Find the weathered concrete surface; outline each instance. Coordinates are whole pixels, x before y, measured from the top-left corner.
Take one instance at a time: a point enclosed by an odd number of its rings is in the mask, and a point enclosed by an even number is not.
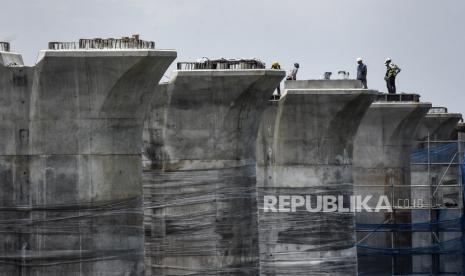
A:
[[[463,135],[465,132],[465,124],[462,119],[461,122],[458,123],[457,127],[457,131],[462,134],[462,138],[463,137]],[[462,140],[464,139],[460,139]]]
[[[21,55],[16,53],[6,52],[4,52],[0,51],[0,65],[7,66],[13,66],[11,65],[18,66],[24,66],[23,60]]]
[[[28,240],[27,230],[20,226],[20,220],[28,218],[28,213],[20,210],[16,206],[30,206],[30,192],[28,157],[28,136],[29,108],[33,73],[31,67],[4,67],[11,62],[2,63],[1,61],[22,59],[16,54],[0,52],[1,57],[0,61],[0,181],[0,219],[1,223],[0,228],[0,276],[21,275],[22,269],[14,264],[14,260],[6,257],[9,253],[20,251],[22,244]]]
[[[455,208],[461,208],[462,204],[459,196],[461,188],[453,185],[458,185],[460,179],[460,175],[457,166],[452,166],[448,168],[448,160],[437,160],[434,156],[432,162],[437,163],[442,161],[444,164],[427,165],[413,164],[411,170],[412,198],[419,199],[423,199],[425,203],[429,202],[433,194],[435,195],[434,203],[443,205],[447,203],[449,205],[456,204]],[[429,140],[431,149],[441,145],[448,145],[452,146],[456,145],[455,130],[459,121],[462,117],[462,114],[444,112],[427,114],[425,118],[420,125],[416,137],[416,145],[414,149],[423,150],[427,150]],[[440,271],[454,273],[462,273],[462,256],[455,254],[445,254],[443,255],[425,255],[413,256],[413,271],[420,273],[437,273]],[[424,223],[438,220],[441,221],[457,219],[461,216],[461,211],[457,209],[443,210],[428,210],[412,210],[412,222],[417,223]],[[433,246],[436,240],[432,232],[412,232],[412,248]],[[449,231],[447,232],[435,233],[441,242],[460,238],[462,234],[461,231]],[[440,179],[442,179],[442,184],[435,193],[435,188],[430,185],[437,185]],[[441,140],[443,143],[436,143]],[[449,140],[449,144],[444,142]]]
[[[346,79],[348,80],[301,80],[291,81],[287,80],[285,83],[285,89],[310,89],[308,88],[315,89],[360,89],[363,87],[361,81],[357,80],[352,80]]]
[[[86,51],[76,50],[71,51],[41,51],[31,79],[26,79],[31,87],[28,124],[18,139],[27,144],[27,164],[21,174],[27,175],[28,190],[22,190],[21,183],[14,183],[14,193],[20,193],[27,197],[27,207],[23,213],[27,215],[27,224],[23,225],[18,221],[12,224],[29,235],[21,238],[21,245],[4,254],[11,257],[9,261],[22,263],[23,275],[144,275],[143,251],[141,163],[140,149],[144,114],[159,80],[176,55],[174,51],[144,50],[95,50]]]
[[[375,208],[380,196],[387,196],[392,205],[397,205],[397,199],[410,199],[410,153],[416,130],[432,104],[427,103],[402,102],[376,102],[371,105],[360,126],[354,142],[354,181],[355,185],[354,194],[364,197],[369,195],[373,196],[373,200],[368,204],[371,208]],[[391,273],[405,274],[411,272],[411,261],[408,256],[395,258],[393,262],[390,256],[377,255],[373,256],[365,256],[373,252],[358,249],[358,262],[359,273],[370,275],[391,275]],[[382,231],[373,231],[357,233],[357,240],[363,244],[373,247],[385,248],[400,247],[411,247],[411,234],[397,233],[393,234]],[[404,223],[410,223],[410,210],[397,210],[393,213],[384,211],[371,213],[365,212],[356,212],[356,224],[382,224],[391,222]],[[398,187],[392,189],[393,184]]]
[[[163,95],[154,102],[144,127],[145,156],[144,189],[147,275],[258,275],[258,259],[255,160],[255,143],[260,119],[269,99],[279,82],[283,79],[285,72],[274,70],[195,70],[191,71],[176,71],[171,81],[162,87]]]
[[[416,137],[416,141],[427,141],[429,135],[429,140],[439,141],[441,140],[446,141],[454,138],[453,135],[459,121],[462,117],[462,114],[456,113],[432,113],[427,115],[420,125],[418,129]]]
[[[264,212],[264,196],[297,195],[305,196],[330,195],[343,195],[346,201],[353,191],[352,170],[352,158],[353,138],[364,114],[377,94],[374,90],[352,89],[320,89],[321,85],[313,86],[312,82],[308,82],[308,89],[288,89],[277,105],[270,106],[263,118],[257,141],[257,175],[259,220],[260,275],[357,275],[355,240],[354,214],[350,212],[342,213],[325,213],[321,212],[311,213],[301,209],[296,212],[273,213]]]

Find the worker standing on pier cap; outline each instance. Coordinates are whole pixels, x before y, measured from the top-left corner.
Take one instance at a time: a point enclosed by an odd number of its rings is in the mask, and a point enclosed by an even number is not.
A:
[[[280,70],[281,70],[281,66],[280,66],[279,62],[275,61],[272,64],[271,69]],[[280,85],[279,83],[276,90],[277,90],[277,94],[279,98],[281,96]]]
[[[357,64],[358,62],[357,71],[357,80],[360,80],[362,83],[364,89],[367,89],[367,68],[366,64],[363,63],[363,59],[361,58],[357,58]]]
[[[385,80],[387,85],[388,93],[391,94],[395,94],[396,92],[396,85],[395,81],[396,77],[401,71],[401,70],[398,66],[393,63],[392,62],[390,58],[387,58],[385,62],[386,68]]]
[[[296,80],[297,78],[297,74],[299,67],[300,67],[298,63],[294,63],[294,67],[289,73],[286,78],[286,80]]]

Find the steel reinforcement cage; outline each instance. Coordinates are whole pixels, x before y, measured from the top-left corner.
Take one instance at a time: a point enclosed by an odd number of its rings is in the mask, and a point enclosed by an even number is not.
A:
[[[100,49],[155,49],[155,42],[151,41],[146,41],[142,40],[136,35],[132,37],[124,37],[120,39],[109,38],[107,39],[96,38],[92,39],[81,39],[77,42],[49,42],[48,47],[49,50],[77,50]]]
[[[0,42],[0,51],[7,52],[11,51],[10,50],[10,43],[6,42]]]
[[[177,62],[177,70],[229,70],[252,69],[265,69],[265,63],[257,59],[218,59],[212,60],[208,59],[204,59],[204,60],[192,62]]]

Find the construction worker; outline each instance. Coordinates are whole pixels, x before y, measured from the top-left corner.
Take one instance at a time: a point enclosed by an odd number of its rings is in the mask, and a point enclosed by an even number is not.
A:
[[[298,63],[294,63],[294,67],[289,73],[286,78],[286,80],[296,80],[297,74],[299,67],[300,67]]]
[[[392,62],[390,58],[387,58],[385,62],[386,68],[385,80],[387,85],[388,93],[391,94],[395,94],[396,92],[396,85],[395,81],[396,77],[401,71],[401,70],[398,66],[393,63]]]
[[[280,70],[281,68],[280,64],[278,63],[280,62],[275,61],[273,62],[272,63],[271,69],[275,69]]]
[[[363,62],[362,58],[357,58],[357,64],[358,62],[357,71],[357,80],[360,80],[362,83],[363,88],[365,89],[369,88],[367,86],[367,67]]]
[[[281,66],[280,66],[279,62],[276,61],[272,62],[272,64],[271,69],[280,70],[281,70]],[[276,90],[277,90],[277,96],[279,97],[281,96],[280,85],[279,83]]]

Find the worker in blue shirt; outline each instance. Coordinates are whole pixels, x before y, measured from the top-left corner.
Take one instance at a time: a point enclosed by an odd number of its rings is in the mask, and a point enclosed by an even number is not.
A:
[[[361,58],[357,58],[358,67],[357,68],[357,80],[360,80],[362,83],[363,88],[365,89],[369,88],[367,86],[367,68],[366,64],[363,63],[363,59]]]

